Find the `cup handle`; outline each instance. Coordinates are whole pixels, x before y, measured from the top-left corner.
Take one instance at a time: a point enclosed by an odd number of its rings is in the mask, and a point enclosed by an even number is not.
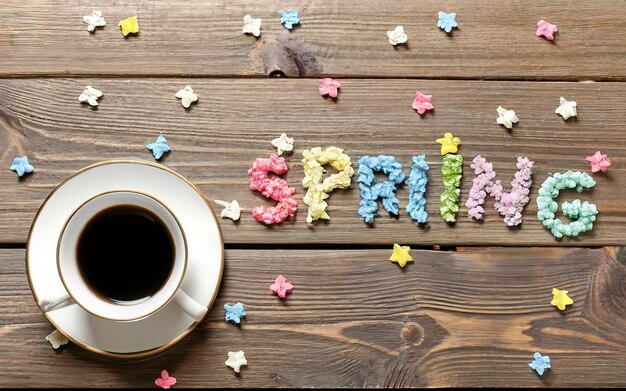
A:
[[[207,307],[203,306],[197,302],[181,289],[179,289],[175,295],[174,298],[175,303],[186,313],[191,317],[197,322],[200,322],[204,317],[208,311]]]
[[[52,300],[42,300],[39,302],[39,306],[44,314],[45,313],[74,304],[76,303],[73,300],[69,295],[66,294]]]

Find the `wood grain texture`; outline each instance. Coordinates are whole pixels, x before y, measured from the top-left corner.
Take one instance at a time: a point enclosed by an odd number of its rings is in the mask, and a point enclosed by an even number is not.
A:
[[[475,386],[576,387],[623,386],[626,382],[626,294],[626,256],[619,248],[582,249],[576,248],[484,248],[458,252],[412,251],[415,261],[402,270],[387,260],[388,250],[329,251],[249,250],[228,250],[226,256],[226,267],[222,288],[213,309],[197,329],[176,346],[157,357],[141,362],[126,363],[104,360],[71,344],[56,353],[43,338],[53,330],[40,313],[30,292],[24,270],[24,250],[0,250],[0,364],[3,369],[0,386],[107,387],[150,387],[163,368],[178,379],[178,387],[231,387],[236,386],[287,387]],[[248,315],[240,327],[223,322],[223,304],[244,301]],[[268,287],[278,273],[284,273],[296,288],[284,303],[269,291]],[[237,377],[224,364],[227,351],[243,349],[250,364]],[[535,351],[551,356],[553,368],[541,379],[527,366]],[[562,313],[550,305],[552,287],[567,288],[575,303]]]
[[[266,76],[273,71],[280,71],[289,76],[297,76],[458,78],[560,80],[626,80],[626,58],[624,52],[626,8],[619,2],[604,0],[588,2],[566,0],[510,2],[491,0],[467,0],[443,4],[437,0],[396,1],[391,5],[382,0],[296,1],[247,1],[200,0],[100,1],[6,0],[0,3],[0,76],[31,75],[95,75]],[[280,25],[278,11],[286,7],[298,9],[302,21],[301,25],[290,32]],[[458,27],[450,37],[437,27],[437,13],[441,10],[457,13]],[[105,27],[89,35],[81,18],[95,9],[101,10],[107,22]],[[262,34],[259,39],[242,34],[243,17],[246,13],[263,19]],[[559,34],[553,42],[535,36],[536,23],[540,18],[558,24]],[[137,14],[140,25],[139,36],[123,37],[117,24],[118,20]],[[402,24],[409,37],[408,45],[395,47],[388,43],[386,32]]]
[[[622,192],[626,185],[625,124],[626,85],[619,83],[584,83],[393,80],[345,80],[338,101],[324,99],[317,93],[317,80],[303,79],[92,79],[5,79],[0,81],[0,165],[6,169],[0,170],[0,242],[24,243],[36,211],[53,188],[68,175],[85,166],[104,159],[153,159],[145,146],[163,132],[174,150],[161,161],[196,183],[209,199],[236,200],[247,210],[239,223],[221,220],[226,243],[325,244],[370,244],[389,245],[394,242],[418,245],[622,245],[626,237],[626,200]],[[362,222],[357,213],[359,197],[355,176],[352,189],[334,192],[329,199],[331,221],[318,223],[313,229],[305,224],[306,206],[303,202],[301,150],[330,144],[342,147],[352,158],[355,169],[360,155],[394,154],[408,175],[412,155],[426,154],[430,170],[427,195],[429,222],[424,228],[415,225],[404,210],[408,201],[407,185],[397,190],[402,212],[397,220],[382,209],[372,228]],[[572,170],[590,171],[584,157],[598,150],[608,154],[613,164],[607,173],[593,175],[597,182],[596,189],[578,194],[574,191],[562,192],[561,201],[577,197],[594,200],[600,212],[593,231],[574,240],[557,241],[536,219],[536,195],[541,184],[551,173]],[[508,229],[494,208],[492,199],[487,201],[485,222],[469,221],[465,204],[473,176],[470,161],[479,154],[492,162],[507,191],[515,169],[516,155],[527,156],[536,162],[531,198],[521,228]],[[268,157],[273,150],[269,141],[284,131],[296,139],[295,153],[287,158],[291,171],[284,177],[296,188],[300,209],[295,219],[269,227],[255,221],[250,214],[251,207],[273,204],[249,189],[247,171],[256,157]],[[465,157],[460,211],[456,225],[448,225],[439,217],[438,200],[442,188],[441,159],[435,139],[450,130],[464,141],[460,151]],[[37,172],[20,180],[8,168],[14,156],[28,154]],[[417,88],[433,95],[434,110],[421,118],[410,106]],[[86,83],[105,91],[97,110],[78,103],[77,98]],[[494,122],[498,105],[516,110],[521,121],[511,132]],[[578,102],[579,116],[566,122],[554,112],[561,95]],[[173,94],[189,82],[200,96],[199,102],[186,112]]]

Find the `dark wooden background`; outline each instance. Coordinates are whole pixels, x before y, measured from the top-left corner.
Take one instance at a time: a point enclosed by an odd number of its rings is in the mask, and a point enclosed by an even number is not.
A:
[[[626,242],[626,131],[626,7],[615,1],[413,1],[187,1],[63,1],[5,0],[0,5],[0,283],[0,386],[109,387],[150,387],[162,368],[178,379],[178,386],[343,386],[366,387],[397,386],[626,386],[626,256],[620,246]],[[173,149],[161,162],[191,179],[211,199],[237,200],[247,209],[239,223],[221,220],[227,249],[224,281],[214,309],[194,332],[169,351],[153,359],[129,364],[104,360],[71,344],[56,353],[44,339],[53,329],[39,311],[31,295],[24,269],[25,241],[35,213],[47,195],[66,176],[91,163],[111,158],[153,159],[144,146],[163,131]],[[329,199],[331,221],[308,228],[304,220],[301,150],[332,145],[344,148],[354,161],[364,154],[394,154],[408,173],[411,156],[424,153],[431,168],[427,210],[431,215],[427,227],[417,227],[404,212],[396,219],[383,212],[371,229],[358,218],[358,188],[334,192]],[[465,203],[473,175],[469,161],[479,154],[493,162],[500,179],[509,184],[519,154],[536,161],[531,203],[526,208],[522,228],[507,229],[489,199],[484,223],[469,222],[464,205],[454,227],[438,218],[438,195],[442,188],[439,149],[434,140],[448,130],[463,140],[460,151],[465,157],[461,202]],[[564,192],[561,201],[575,196],[595,202],[600,212],[593,232],[557,242],[535,217],[537,189],[551,172],[590,169],[584,157],[599,149],[610,156],[613,165],[606,174],[594,174],[596,189],[582,193]],[[286,179],[296,188],[300,209],[295,219],[269,228],[253,220],[248,209],[268,202],[249,190],[247,171],[256,157],[266,157],[274,150],[268,142],[283,131],[297,140]],[[223,303],[243,300],[249,316],[240,329],[223,321]],[[401,270],[387,260],[394,242],[413,246],[414,263]],[[280,272],[297,286],[284,304],[269,292],[268,286]],[[337,77],[343,83],[338,101],[321,98],[316,90],[320,77]],[[37,172],[20,181],[8,168],[14,156],[27,153]],[[494,123],[498,104],[516,110],[521,122],[510,132]],[[422,118],[409,107],[417,89],[433,95],[434,110]],[[245,350],[249,364],[238,377],[223,364],[228,350]],[[77,97],[87,83],[105,92],[97,110],[78,103]],[[566,122],[554,113],[560,96],[578,101],[579,117]],[[553,286],[568,290],[576,303],[561,313],[549,305]],[[541,379],[527,365],[536,350],[551,356],[553,368]],[[457,12],[459,27],[450,37],[436,27],[438,10]],[[278,9],[297,8],[303,23],[290,32],[279,24]],[[260,39],[240,34],[244,14],[264,19]],[[534,35],[537,19],[558,23],[559,32],[553,43]],[[108,25],[89,35],[81,17],[101,9]],[[116,22],[133,14],[139,17],[140,33],[124,39]],[[189,83],[200,97],[186,112],[173,94]],[[387,42],[386,31],[403,24],[409,37],[408,45],[394,48]],[[397,191],[403,209],[409,196],[405,185]]]

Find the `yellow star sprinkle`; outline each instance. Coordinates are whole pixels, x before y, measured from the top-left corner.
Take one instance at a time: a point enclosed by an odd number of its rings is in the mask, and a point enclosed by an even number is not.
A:
[[[566,305],[573,304],[573,300],[567,295],[568,291],[564,290],[560,290],[554,287],[552,291],[553,297],[551,305],[555,306],[562,311],[566,309]]]
[[[139,30],[139,28],[137,16],[133,16],[122,20],[117,25],[121,27],[123,35],[126,36],[130,33],[137,33]]]
[[[441,145],[441,155],[445,155],[449,153],[455,153],[458,151],[458,147],[462,141],[457,137],[453,137],[452,133],[445,133],[443,138],[440,138],[435,141]]]
[[[409,255],[410,250],[410,246],[401,246],[395,242],[393,252],[389,259],[389,260],[393,262],[397,262],[401,267],[405,267],[406,264],[413,261],[413,258]]]

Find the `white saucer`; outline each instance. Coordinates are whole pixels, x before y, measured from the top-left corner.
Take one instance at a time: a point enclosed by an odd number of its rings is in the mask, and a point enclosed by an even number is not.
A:
[[[181,286],[196,301],[210,309],[218,292],[224,264],[224,247],[217,217],[209,202],[202,192],[181,175],[166,167],[155,163],[139,161],[106,161],[86,167],[61,182],[48,197],[37,213],[30,231],[26,254],[26,264],[29,281],[35,299],[41,308],[41,301],[62,296],[66,292],[58,273],[56,262],[56,248],[64,223],[74,210],[87,200],[101,193],[114,190],[139,191],[150,195],[165,204],[178,219],[186,235],[188,247],[188,262],[186,274]],[[43,313],[53,325],[72,342],[88,350],[109,356],[131,358],[144,357],[158,353],[172,346],[195,328],[197,323],[171,301],[154,314],[144,319],[132,322],[118,322],[95,317],[76,304]]]

